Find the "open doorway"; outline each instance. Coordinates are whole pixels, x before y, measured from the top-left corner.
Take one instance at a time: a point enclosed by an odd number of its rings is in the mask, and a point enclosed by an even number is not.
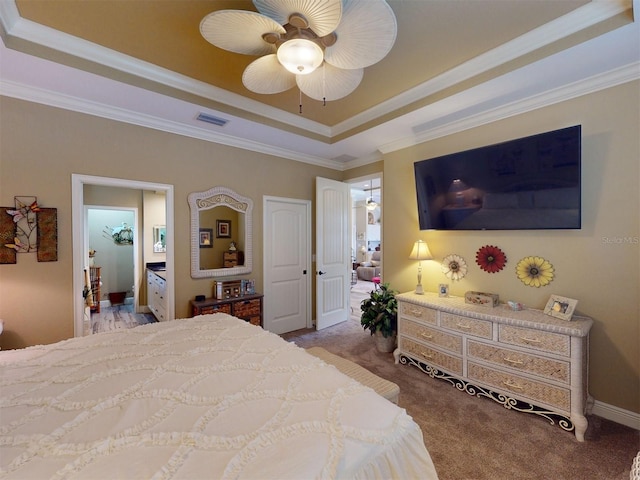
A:
[[[360,301],[368,296],[369,292],[377,286],[375,282],[382,281],[383,276],[382,265],[383,245],[382,238],[383,207],[382,200],[382,173],[348,180],[351,190],[352,207],[351,218],[351,248],[353,265],[351,295],[351,307],[354,314],[358,314]]]
[[[85,272],[90,270],[89,246],[87,239],[87,218],[85,214],[85,186],[97,186],[109,188],[119,188],[126,192],[131,191],[141,196],[146,192],[152,192],[163,195],[165,225],[163,225],[165,233],[166,250],[163,254],[166,267],[167,290],[166,295],[167,319],[171,320],[175,317],[174,282],[174,202],[172,185],[160,184],[105,177],[100,177],[72,174],[72,208],[73,266],[74,315],[74,336],[83,336],[85,332],[85,319],[90,313],[83,294],[86,283]],[[137,222],[138,227],[141,223],[145,231],[149,231],[145,238],[149,237],[149,247],[153,252],[153,228],[157,225],[147,225],[143,222]],[[148,260],[138,247],[138,272],[143,272],[143,264]],[[104,205],[104,202],[89,202],[95,205]],[[137,284],[141,282],[142,275],[138,273]],[[134,292],[138,291],[137,287]]]

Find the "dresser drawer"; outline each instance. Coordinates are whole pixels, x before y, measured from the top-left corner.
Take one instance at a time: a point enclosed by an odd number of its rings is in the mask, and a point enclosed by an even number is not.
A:
[[[566,384],[570,384],[570,366],[569,362],[547,358],[485,344],[469,340],[467,347],[467,353],[469,357],[479,359],[496,365],[508,367],[549,379],[555,380]]]
[[[227,303],[228,304],[224,304],[204,306],[198,309],[194,308],[193,316],[202,314],[203,315],[217,313],[224,313],[231,314],[231,304]]]
[[[441,326],[448,329],[455,330],[470,335],[484,338],[491,339],[493,335],[492,322],[483,320],[475,319],[469,317],[461,316],[444,312],[441,312]]]
[[[412,321],[405,321],[400,323],[400,333],[404,335],[409,336],[417,340],[430,343],[451,351],[458,354],[462,354],[462,337],[458,335],[446,333]]]
[[[566,335],[507,325],[500,325],[499,330],[499,342],[512,345],[516,345],[530,348],[541,351],[560,354],[566,356],[570,356],[570,337]]]
[[[470,362],[468,364],[468,377],[471,382],[476,381],[494,388],[498,391],[511,393],[518,398],[525,399],[534,403],[543,403],[559,409],[566,412],[570,412],[570,390],[567,388],[562,388],[539,382],[514,374],[507,373],[492,369]]]
[[[406,354],[418,360],[433,366],[440,367],[449,373],[461,375],[463,371],[462,364],[462,358],[457,356],[447,354],[418,343],[406,337],[399,336],[399,348]]]
[[[211,298],[197,301],[193,300],[190,302],[192,314],[194,316],[201,314],[225,313],[236,317],[258,326],[262,326],[262,304],[263,294],[248,294],[243,296],[223,299],[217,299]],[[236,288],[231,286],[226,286],[223,288]],[[238,281],[238,290],[240,287],[240,282]]]
[[[154,281],[158,289],[159,289],[163,291],[166,289],[166,280],[156,275],[154,275],[153,278]]]
[[[153,305],[149,307],[153,314],[156,318],[159,321],[163,321],[167,320],[166,311],[166,310],[163,305],[159,304],[157,305]]]
[[[233,315],[234,315],[240,318],[245,318],[255,316],[260,316],[261,310],[261,299],[255,299],[253,300],[249,300],[234,302],[233,305]]]
[[[426,307],[403,302],[399,302],[399,315],[406,316],[424,323],[435,324],[437,323],[437,310]]]

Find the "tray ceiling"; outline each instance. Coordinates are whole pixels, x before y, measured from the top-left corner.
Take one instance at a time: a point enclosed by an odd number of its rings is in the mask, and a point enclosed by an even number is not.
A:
[[[325,105],[300,95],[297,89],[274,95],[258,95],[247,90],[241,83],[242,71],[255,57],[231,53],[211,45],[200,35],[199,24],[203,17],[214,10],[235,9],[255,10],[251,2],[244,0],[105,0],[83,1],[14,0],[20,21],[27,33],[13,33],[5,12],[3,40],[6,47],[47,59],[129,85],[201,105],[223,117],[227,115],[270,126],[281,131],[331,145],[390,122],[395,122],[492,81],[632,22],[631,4],[624,0],[608,2],[616,8],[602,14],[602,6],[586,0],[485,0],[463,1],[421,0],[387,0],[398,19],[398,35],[394,47],[382,61],[365,69],[363,82],[351,95]],[[419,131],[422,125],[411,119],[413,132]],[[351,158],[352,154],[345,150],[342,155]],[[302,113],[297,112],[302,101]]]

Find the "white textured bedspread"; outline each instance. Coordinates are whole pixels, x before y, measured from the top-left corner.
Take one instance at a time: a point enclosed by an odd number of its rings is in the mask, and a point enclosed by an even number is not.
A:
[[[266,479],[436,479],[436,473],[417,424],[400,408],[296,346],[268,332],[225,314],[215,314],[110,332],[17,351],[0,352],[0,477],[15,479]]]

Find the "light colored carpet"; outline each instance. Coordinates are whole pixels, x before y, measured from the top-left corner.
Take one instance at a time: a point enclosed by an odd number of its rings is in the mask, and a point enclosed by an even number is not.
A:
[[[318,346],[359,364],[379,376],[398,384],[400,388],[399,406],[405,409],[421,427],[426,445],[431,455],[441,480],[628,480],[634,456],[640,449],[640,432],[593,415],[589,416],[589,426],[584,444],[577,442],[573,433],[564,431],[541,417],[509,410],[489,399],[477,398],[458,390],[446,381],[431,378],[414,367],[395,364],[392,354],[378,353],[373,338],[359,325],[359,311],[353,312],[350,320],[321,331],[308,329],[284,334],[284,338],[304,348]],[[353,294],[352,307],[357,301],[358,294]]]

